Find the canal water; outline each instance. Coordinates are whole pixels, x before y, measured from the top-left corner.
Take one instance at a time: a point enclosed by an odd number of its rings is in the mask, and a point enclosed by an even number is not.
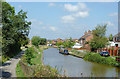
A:
[[[106,65],[90,62],[86,61],[80,58],[75,57],[70,55],[66,55],[60,54],[58,50],[56,49],[58,48],[49,48],[43,51],[43,61],[45,65],[50,65],[52,67],[57,67],[60,72],[60,74],[64,75],[62,74],[64,74],[70,77],[92,77],[90,76],[95,77],[120,77],[120,69],[116,67]]]

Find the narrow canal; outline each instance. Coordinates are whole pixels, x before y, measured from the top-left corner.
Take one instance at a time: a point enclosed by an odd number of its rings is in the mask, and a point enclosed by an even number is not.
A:
[[[51,65],[49,66],[53,67],[57,66],[58,70],[62,72],[59,73],[64,74],[64,72],[67,76],[72,77],[92,77],[90,76],[97,77],[120,77],[120,69],[119,69],[116,67],[106,65],[90,62],[86,61],[80,58],[75,57],[70,55],[66,55],[60,54],[58,50],[56,49],[58,48],[49,48],[43,51],[43,61],[45,65]],[[83,73],[82,75],[80,74]]]

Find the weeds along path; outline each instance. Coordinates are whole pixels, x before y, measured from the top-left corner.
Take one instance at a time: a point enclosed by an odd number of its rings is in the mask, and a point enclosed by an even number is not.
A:
[[[1,77],[5,78],[16,77],[16,66],[22,56],[25,52],[25,50],[24,50],[20,52],[16,57],[12,58],[4,63],[1,67],[0,65],[0,75],[1,73],[0,77]]]

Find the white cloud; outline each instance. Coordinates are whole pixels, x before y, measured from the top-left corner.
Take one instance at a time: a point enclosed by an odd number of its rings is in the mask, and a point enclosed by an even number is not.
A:
[[[73,11],[78,11],[78,7],[74,5],[70,4],[65,4],[65,6],[64,4],[65,10],[72,12],[72,11],[75,12]]]
[[[118,16],[118,13],[116,12],[109,14],[109,16]]]
[[[86,10],[87,8],[85,4],[83,3],[79,3],[75,5],[69,4],[64,4],[64,6],[65,10],[70,12],[74,12],[82,10]]]
[[[71,14],[64,16],[62,16],[62,20],[61,18],[62,22],[66,23],[70,23],[75,21],[76,19],[80,18],[84,18],[88,16],[89,16],[89,12],[87,11],[89,11],[86,5],[87,4],[81,3],[77,3],[76,5],[68,4],[64,4],[64,7],[66,11],[71,12]]]
[[[80,17],[84,18],[88,16],[89,16],[89,15],[88,11],[83,12],[85,11],[82,12],[81,10],[80,12],[78,12],[72,16],[79,17]]]
[[[56,28],[53,26],[52,26],[49,28],[53,31],[56,31]]]
[[[107,24],[109,26],[114,26],[114,24],[109,21],[108,21],[103,24]]]
[[[78,3],[79,8],[82,9],[86,9],[87,8],[85,4],[83,3]]]
[[[49,6],[50,7],[57,6],[53,3],[49,3],[48,7]]]
[[[6,2],[119,2],[119,0],[6,0]]]
[[[74,22],[75,18],[71,15],[66,15],[68,16],[64,16],[61,18],[63,23],[70,23]]]

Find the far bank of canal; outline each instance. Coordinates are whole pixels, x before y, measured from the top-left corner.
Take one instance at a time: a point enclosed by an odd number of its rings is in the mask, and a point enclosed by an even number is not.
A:
[[[60,54],[58,50],[56,49],[58,48],[49,48],[43,51],[43,61],[45,65],[50,65],[52,67],[58,66],[56,67],[59,68],[59,71],[62,67],[62,71],[59,73],[64,74],[64,70],[65,72],[65,74],[70,77],[81,77],[81,74],[82,72],[83,74],[82,76],[85,77],[91,77],[89,76],[98,77],[120,77],[120,69],[119,69],[116,67],[106,65],[90,62],[86,61],[80,58],[75,57],[70,55],[66,55]]]

